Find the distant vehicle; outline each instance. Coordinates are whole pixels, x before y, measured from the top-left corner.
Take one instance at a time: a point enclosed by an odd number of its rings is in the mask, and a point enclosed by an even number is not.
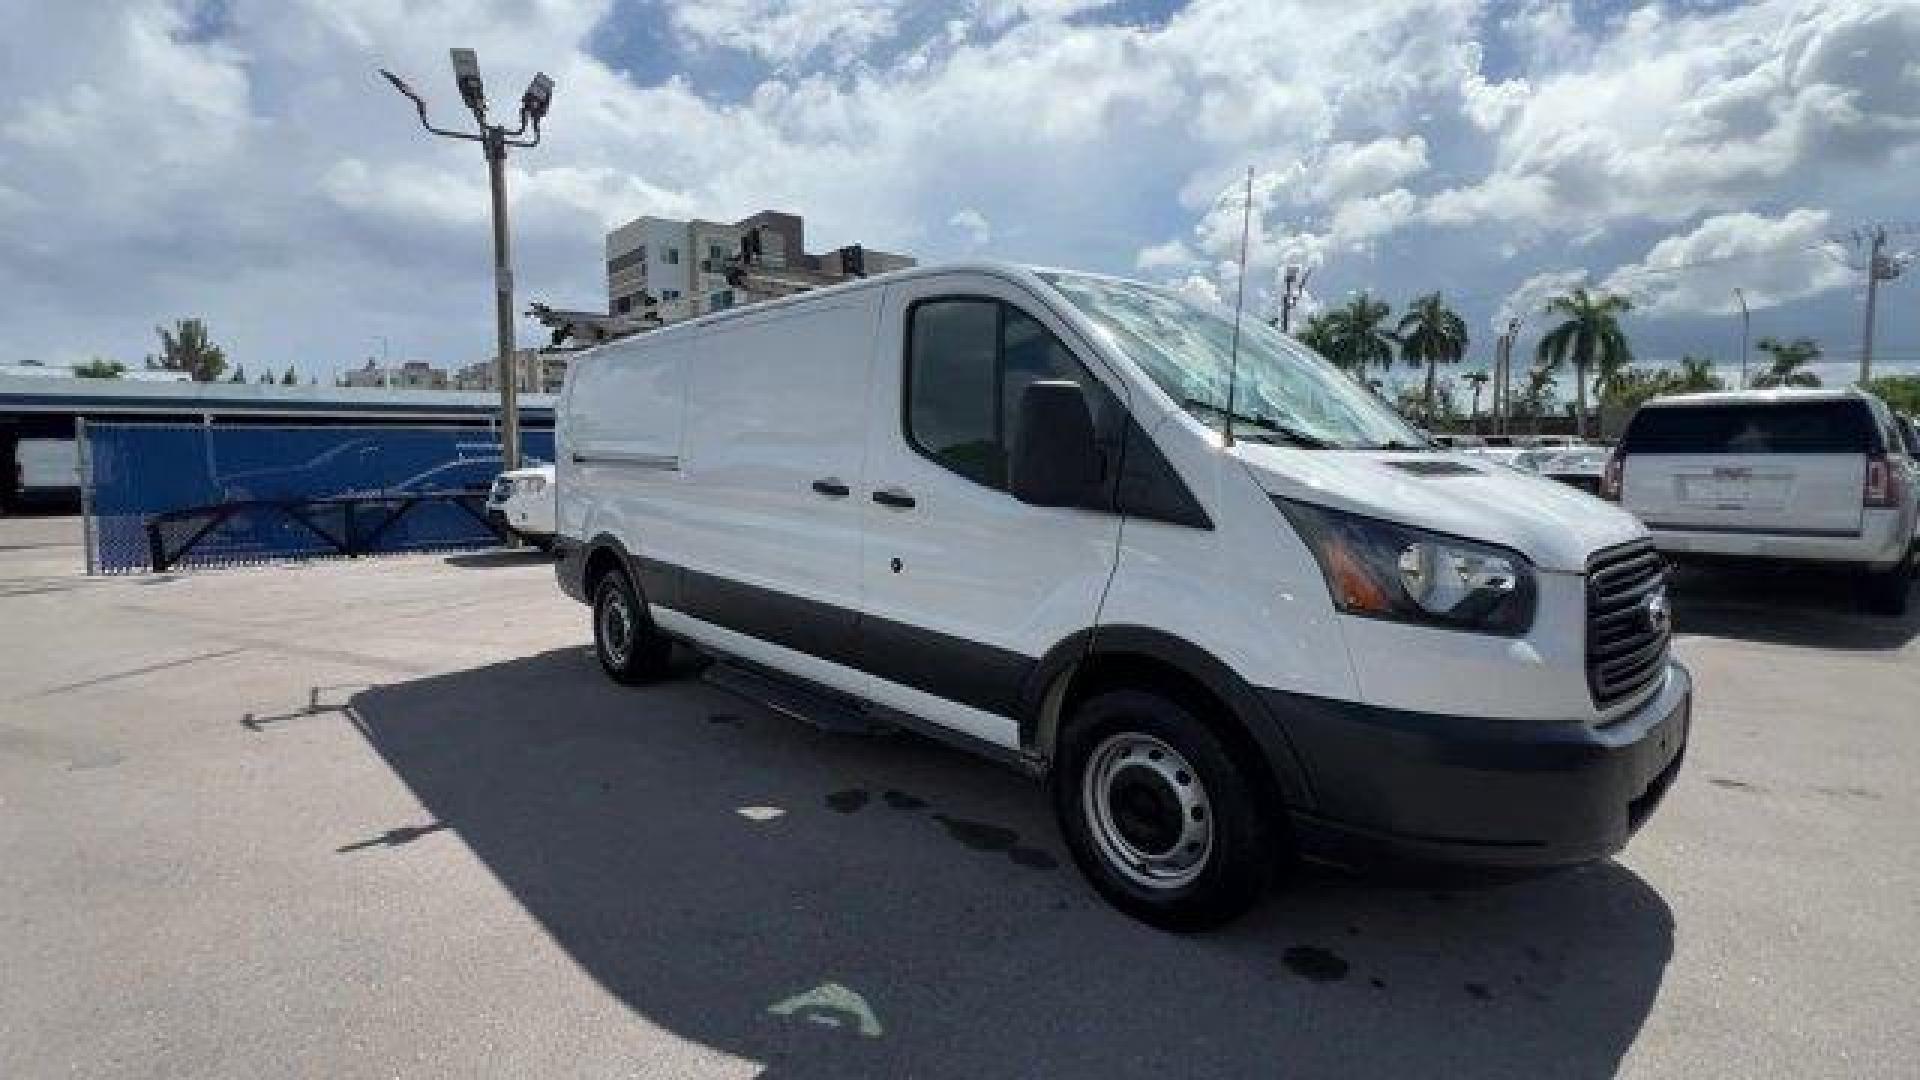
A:
[[[1594,495],[1598,495],[1609,454],[1607,448],[1594,446],[1576,446],[1568,448],[1543,448],[1524,451],[1513,462],[1514,466],[1534,472]]]
[[[1193,928],[1223,922],[1254,902],[1284,852],[1355,863],[1394,858],[1510,867],[1572,865],[1607,857],[1649,816],[1680,767],[1692,702],[1690,677],[1670,656],[1664,564],[1632,516],[1539,477],[1441,451],[1333,365],[1256,319],[1235,335],[1233,315],[1159,287],[1112,278],[984,263],[917,268],[695,319],[604,345],[572,364],[558,413],[556,574],[566,594],[591,605],[596,655],[609,678],[632,684],[670,676],[676,644],[714,658],[707,677],[789,713],[849,726],[890,723],[926,732],[1046,778],[1066,845],[1095,888],[1119,909],[1160,927]]]
[[[544,550],[553,546],[556,498],[555,471],[553,465],[542,465],[500,473],[493,483],[486,503],[487,515],[497,526]]]
[[[1642,518],[1659,549],[1675,560],[1743,559],[1834,564],[1856,573],[1863,607],[1894,616],[1907,609],[1916,553],[1916,466],[1902,429],[1883,400],[1850,387],[1842,390],[1791,389],[1702,394],[1657,399],[1639,408],[1606,468],[1601,493]]]
[[[78,498],[80,485],[78,443],[72,438],[22,438],[17,441],[14,458],[15,482],[12,489],[13,501],[20,505],[30,505],[67,502]]]

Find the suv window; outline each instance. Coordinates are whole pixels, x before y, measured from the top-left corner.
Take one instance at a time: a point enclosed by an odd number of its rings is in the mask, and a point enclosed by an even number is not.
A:
[[[1009,428],[1017,415],[1021,396],[1033,381],[1067,378],[1088,390],[1097,429],[1104,430],[1116,405],[1062,343],[1036,319],[1010,304],[987,298],[942,298],[917,302],[910,310],[907,340],[905,426],[908,441],[922,453],[972,481],[994,488],[1005,488]]]
[[[1638,410],[1620,444],[1626,453],[1669,454],[1865,454],[1876,450],[1875,423],[1868,409],[1858,401],[1791,402],[1650,407]]]

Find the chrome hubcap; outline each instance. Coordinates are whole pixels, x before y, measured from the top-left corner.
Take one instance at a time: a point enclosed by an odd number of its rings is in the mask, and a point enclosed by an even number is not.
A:
[[[632,626],[625,596],[616,590],[610,595],[602,606],[600,623],[602,644],[608,659],[614,667],[625,667],[631,646]]]
[[[1175,889],[1190,884],[1204,870],[1213,842],[1212,813],[1206,793],[1193,766],[1168,744],[1145,734],[1125,732],[1108,737],[1095,749],[1082,776],[1083,809],[1095,842],[1104,858],[1133,882],[1152,889]]]

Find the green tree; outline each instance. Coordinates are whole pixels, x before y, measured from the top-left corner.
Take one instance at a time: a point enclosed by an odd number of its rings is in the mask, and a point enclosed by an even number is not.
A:
[[[297,377],[292,366],[290,364],[285,370],[280,380],[280,385],[297,385]]]
[[[1536,365],[1557,368],[1570,361],[1576,374],[1576,432],[1583,437],[1587,434],[1587,390],[1590,371],[1597,370],[1601,386],[1610,386],[1632,362],[1632,353],[1618,319],[1633,308],[1628,297],[1603,292],[1593,293],[1582,286],[1565,295],[1555,297],[1547,303],[1547,312],[1563,319],[1541,339],[1536,354]]]
[[[1389,304],[1372,299],[1367,291],[1356,293],[1346,304],[1324,313],[1329,347],[1321,350],[1333,362],[1362,380],[1368,367],[1391,367],[1396,341],[1393,331],[1388,328],[1391,311]]]
[[[1426,370],[1424,389],[1421,400],[1422,412],[1429,422],[1435,418],[1437,370],[1440,363],[1456,363],[1464,356],[1469,340],[1465,322],[1457,313],[1447,307],[1439,290],[1416,298],[1400,321],[1393,336],[1398,341],[1403,360],[1415,366],[1424,366]]]
[[[1756,344],[1759,349],[1771,356],[1769,367],[1753,379],[1753,386],[1761,388],[1786,387],[1817,387],[1821,385],[1819,375],[1805,368],[1820,357],[1821,351],[1815,340],[1802,336],[1787,343],[1770,336],[1759,340]]]
[[[175,330],[155,327],[163,348],[158,356],[148,355],[147,367],[165,370],[187,372],[194,382],[211,382],[217,380],[227,366],[224,351],[210,340],[204,321],[198,318],[188,318],[175,321]]]
[[[1908,376],[1882,376],[1870,380],[1866,388],[1887,402],[1894,410],[1912,416],[1920,416],[1920,375]]]
[[[1713,360],[1689,355],[1681,359],[1675,379],[1675,393],[1692,393],[1722,391],[1726,389],[1726,384],[1715,372]]]
[[[1309,316],[1304,325],[1293,336],[1302,344],[1337,364],[1339,360],[1334,356],[1339,346],[1331,311],[1322,311]]]
[[[1600,400],[1604,406],[1620,409],[1631,409],[1657,397],[1724,390],[1726,384],[1714,373],[1712,361],[1687,355],[1674,370],[1626,368],[1618,372],[1601,391]]]
[[[121,363],[96,356],[83,364],[76,364],[72,369],[75,377],[97,379],[116,379],[121,377],[126,369]]]
[[[1557,382],[1556,366],[1549,364],[1536,364],[1528,373],[1515,405],[1515,414],[1532,419],[1532,434],[1539,435],[1542,417],[1549,411]]]

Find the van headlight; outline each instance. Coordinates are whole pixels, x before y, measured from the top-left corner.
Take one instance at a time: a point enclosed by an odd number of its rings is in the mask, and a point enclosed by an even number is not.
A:
[[[1533,622],[1536,592],[1534,571],[1523,555],[1509,549],[1276,497],[1275,503],[1311,549],[1322,570],[1337,609],[1351,615],[1440,626],[1453,629],[1513,636],[1524,634]]]

